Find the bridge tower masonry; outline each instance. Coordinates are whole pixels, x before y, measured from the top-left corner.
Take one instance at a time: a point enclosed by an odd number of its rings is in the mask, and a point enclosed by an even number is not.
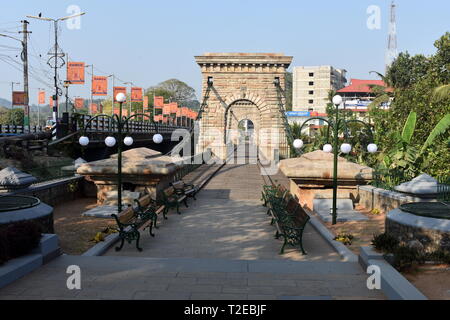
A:
[[[208,79],[212,77],[213,85],[207,105],[204,109],[200,123],[200,133],[196,149],[197,153],[210,149],[218,157],[225,159],[232,146],[238,144],[237,132],[239,123],[243,120],[250,120],[254,126],[254,132],[251,142],[258,147],[261,155],[268,160],[273,160],[277,155],[287,156],[289,151],[280,108],[279,96],[274,81],[278,78],[281,88],[285,88],[285,73],[294,58],[280,53],[205,53],[204,55],[195,57],[196,62],[200,66],[202,74],[202,91],[203,97],[208,87]],[[285,104],[284,96],[281,103]]]

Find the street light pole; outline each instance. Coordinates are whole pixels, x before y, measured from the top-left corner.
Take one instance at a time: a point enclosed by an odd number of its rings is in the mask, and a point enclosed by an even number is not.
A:
[[[339,130],[339,106],[342,102],[342,98],[339,96],[335,96],[333,99],[333,104],[335,104],[336,110],[334,130],[334,134],[333,153],[334,157],[333,162],[333,191],[332,214],[332,223],[334,226],[337,222],[337,198],[338,184],[337,180],[338,170],[338,158],[339,136],[338,138]]]
[[[65,97],[66,98],[65,109],[66,113],[68,113],[68,107],[69,95],[68,93],[69,87],[71,83],[69,80],[65,80],[64,82],[64,86],[66,90]]]
[[[89,113],[92,115],[93,96],[93,85],[94,69],[94,65],[92,64],[90,65],[86,65],[86,67],[91,67],[91,89],[90,100]]]
[[[333,151],[333,195],[331,212],[332,216],[332,223],[334,226],[337,222],[337,199],[338,183],[337,179],[338,175],[338,155],[339,149],[343,153],[347,154],[351,152],[352,146],[346,142],[339,147],[339,128],[342,122],[344,126],[344,137],[346,137],[346,133],[347,123],[358,123],[362,124],[367,128],[373,141],[373,133],[370,125],[360,120],[351,120],[339,119],[339,107],[343,101],[341,96],[338,95],[333,97],[332,101],[336,108],[335,122],[334,123],[328,119],[318,117],[314,117],[307,120],[302,124],[299,130],[300,134],[307,123],[316,120],[321,120],[327,123],[329,128],[333,128],[333,145],[327,144],[323,146],[323,151],[329,153]],[[376,153],[378,150],[377,144],[372,143],[367,146],[367,151],[370,153]],[[301,139],[297,139],[293,141],[294,148],[299,149],[303,147],[304,143]],[[329,139],[329,129],[327,134]]]
[[[132,87],[133,83],[131,82],[124,82],[124,84],[129,84],[130,86],[130,92],[129,107],[129,115],[131,115],[132,109],[131,94]]]
[[[122,210],[122,151],[123,143],[128,146],[131,146],[133,144],[133,140],[130,136],[122,140],[123,129],[126,124],[128,133],[128,123],[132,118],[136,118],[140,116],[149,118],[153,122],[152,118],[150,116],[143,114],[136,114],[128,116],[126,119],[122,119],[122,105],[126,100],[126,95],[120,92],[116,97],[116,101],[120,103],[119,115],[113,115],[111,116],[104,114],[97,115],[89,119],[89,121],[84,125],[83,134],[79,139],[79,144],[86,147],[89,143],[89,139],[86,135],[86,130],[89,126],[92,121],[101,117],[106,117],[113,121],[116,121],[118,130],[118,136],[117,134],[118,141],[114,137],[108,136],[105,140],[105,144],[109,147],[113,147],[118,142],[118,172],[117,178],[118,190],[118,202],[117,209],[119,214]],[[158,144],[162,143],[163,139],[163,135],[156,133],[153,137],[153,141]]]
[[[42,17],[30,16],[26,16],[29,18],[53,22],[55,30],[54,35],[55,46],[54,49],[54,77],[55,95],[53,101],[53,119],[56,124],[58,115],[58,98],[60,91],[58,86],[57,79],[58,74],[57,73],[58,65],[57,61],[58,57],[58,22],[74,18],[80,16],[85,15],[84,11],[83,13],[77,14],[56,19]]]

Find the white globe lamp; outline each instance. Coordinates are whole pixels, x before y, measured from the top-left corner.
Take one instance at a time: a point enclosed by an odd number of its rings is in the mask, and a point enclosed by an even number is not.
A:
[[[153,142],[157,144],[159,144],[163,142],[163,136],[160,134],[155,134],[153,137]]]
[[[302,148],[304,144],[302,140],[300,139],[296,139],[295,141],[294,139],[293,145],[295,149],[300,149]]]
[[[85,136],[81,136],[79,139],[79,144],[82,146],[87,146],[89,143],[89,138]]]
[[[351,152],[352,148],[353,147],[349,144],[347,143],[343,143],[345,144],[342,144],[340,150],[341,148],[341,152],[345,154],[349,154]]]
[[[116,101],[120,103],[122,103],[126,101],[126,95],[123,93],[118,93],[116,96]]]
[[[341,96],[339,95],[337,95],[333,97],[332,101],[334,105],[338,106],[342,104],[343,100]]]
[[[373,144],[369,144],[367,148],[368,152],[371,153],[376,153],[378,151],[378,147],[377,145],[372,143]]]
[[[127,136],[126,138],[125,136],[124,143],[126,146],[130,146],[132,145],[134,141],[132,137]]]
[[[116,142],[116,139],[114,137],[110,136],[109,136],[105,139],[105,142],[106,146],[111,147],[115,146]]]
[[[333,149],[333,146],[330,144],[325,144],[323,147],[323,151],[327,153],[331,153]]]

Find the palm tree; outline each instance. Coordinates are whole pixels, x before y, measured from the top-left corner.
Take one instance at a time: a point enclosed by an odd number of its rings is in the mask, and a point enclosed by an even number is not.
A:
[[[446,85],[442,85],[434,89],[432,96],[434,100],[438,101],[438,102],[450,97],[450,84],[444,84]]]

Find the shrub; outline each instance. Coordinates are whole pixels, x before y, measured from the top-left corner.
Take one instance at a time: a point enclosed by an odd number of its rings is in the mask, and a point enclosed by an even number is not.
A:
[[[28,221],[23,221],[25,222],[20,222],[9,225],[4,231],[5,236],[6,238],[7,248],[6,252],[9,259],[15,258],[27,254],[32,250],[38,246],[41,236],[41,227],[34,222]]]
[[[392,253],[398,247],[399,243],[398,239],[386,233],[382,233],[384,234],[375,235],[372,241],[372,245],[374,246],[376,250],[386,253]]]
[[[450,252],[442,250],[438,250],[431,253],[425,254],[425,260],[428,261],[432,261],[440,263],[449,264],[450,264]]]
[[[394,262],[393,266],[399,271],[403,271],[408,270],[417,265],[425,263],[425,256],[416,249],[405,246],[398,246],[394,251]]]

